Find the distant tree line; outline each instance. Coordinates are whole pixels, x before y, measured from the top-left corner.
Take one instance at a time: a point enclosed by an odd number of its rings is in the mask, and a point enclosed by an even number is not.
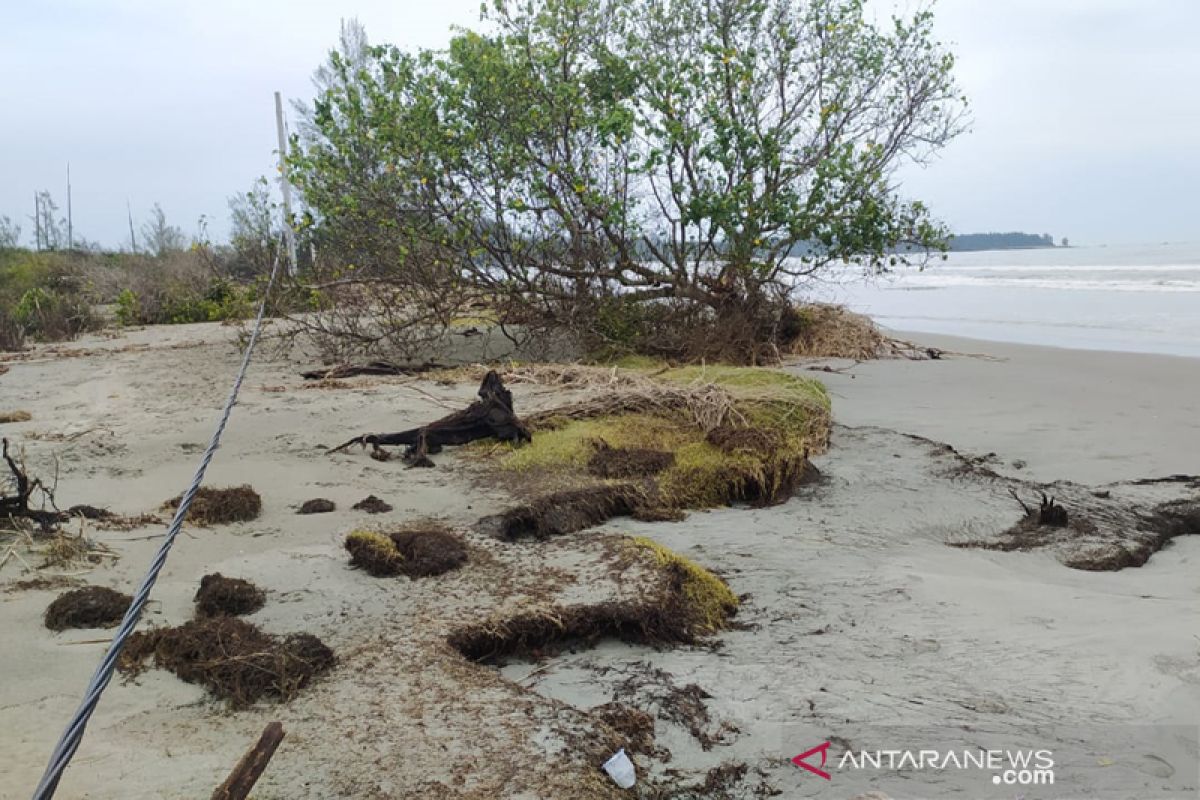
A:
[[[953,251],[972,251],[1012,249],[1051,248],[1056,246],[1054,239],[1050,234],[1034,234],[1019,232],[1008,232],[1002,233],[991,232],[987,233],[958,234],[949,239],[949,249]],[[1062,241],[1062,246],[1068,246],[1065,237]]]

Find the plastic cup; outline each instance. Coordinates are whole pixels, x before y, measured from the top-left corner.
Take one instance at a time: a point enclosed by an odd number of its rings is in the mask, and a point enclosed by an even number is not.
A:
[[[619,787],[626,789],[631,788],[635,785],[636,779],[635,767],[622,747],[609,760],[604,763],[602,768]]]

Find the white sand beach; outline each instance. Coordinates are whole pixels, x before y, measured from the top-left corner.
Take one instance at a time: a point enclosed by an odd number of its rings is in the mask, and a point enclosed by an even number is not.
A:
[[[465,404],[477,388],[394,377],[354,378],[317,389],[298,377],[305,358],[260,352],[206,483],[217,487],[251,483],[263,496],[264,514],[252,522],[184,530],[156,589],[143,626],[186,621],[199,578],[211,571],[249,579],[267,590],[268,602],[251,620],[273,633],[314,632],[337,652],[339,664],[286,705],[265,702],[236,713],[162,669],[112,683],[62,784],[60,798],[206,798],[269,720],[280,719],[288,735],[252,796],[258,798],[399,797],[494,798],[851,796],[871,788],[893,797],[973,796],[952,777],[935,775],[919,787],[896,773],[820,782],[787,761],[825,736],[863,743],[884,727],[959,735],[970,730],[1056,748],[1073,744],[1053,726],[1072,726],[1115,750],[1127,725],[1194,725],[1200,717],[1200,538],[1182,535],[1137,567],[1099,573],[1068,568],[1047,551],[1016,552],[947,546],[1004,530],[1022,518],[1020,507],[1001,485],[963,466],[975,463],[1004,478],[1085,484],[1121,498],[1197,497],[1188,485],[1130,486],[1128,480],[1200,471],[1200,362],[1182,358],[1060,350],[911,334],[924,345],[990,357],[949,356],[937,361],[811,362],[787,367],[824,380],[832,395],[836,425],[830,450],[815,460],[825,479],[779,507],[692,512],[682,523],[623,520],[542,543],[497,541],[472,528],[477,519],[506,505],[502,490],[479,485],[463,455],[447,449],[427,471],[374,461],[359,450],[328,457],[322,450],[359,433],[416,426]],[[31,469],[48,472],[57,454],[59,504],[91,503],[128,515],[152,511],[184,488],[211,430],[238,358],[230,328],[204,325],[146,329],[49,348],[4,362],[2,406],[30,411],[32,420],[0,426],[0,433],[25,446]],[[647,535],[721,574],[743,599],[738,628],[717,636],[717,646],[658,650],[613,642],[496,669],[466,661],[443,640],[463,622],[540,602],[595,602],[638,592],[638,575],[613,573],[609,550],[614,532]],[[40,615],[61,589],[17,588],[33,576],[13,557],[0,568],[0,753],[0,798],[28,797],[105,646],[104,630],[48,631]],[[437,579],[379,581],[349,568],[340,537],[362,523],[404,521],[434,515],[464,533],[472,550],[466,567]],[[617,698],[654,714],[658,757],[636,754],[640,789],[620,791],[598,770],[614,734],[588,710]],[[1171,756],[1147,745],[1061,778],[1057,788],[1162,798]],[[160,525],[125,531],[88,531],[120,557],[91,566],[74,579],[131,592],[157,546]],[[518,413],[554,404],[554,392],[543,387],[515,386]],[[318,495],[337,502],[335,513],[298,517],[296,506]],[[371,493],[395,507],[375,518],[349,507]],[[1036,787],[1000,793],[980,779],[978,797],[1041,797]],[[670,711],[687,695],[702,702],[684,722]]]

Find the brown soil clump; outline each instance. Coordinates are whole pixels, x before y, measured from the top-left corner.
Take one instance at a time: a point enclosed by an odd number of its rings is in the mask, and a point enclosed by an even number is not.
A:
[[[509,541],[529,535],[540,540],[577,531],[600,524],[614,517],[631,515],[645,504],[645,493],[630,484],[611,485],[555,492],[491,517],[486,517],[480,521],[481,527]]]
[[[200,617],[235,616],[254,613],[265,605],[265,593],[251,582],[242,579],[225,577],[219,573],[203,576],[200,588],[195,595],[196,615]]]
[[[353,510],[359,510],[373,514],[386,513],[392,511],[393,507],[389,504],[381,499],[373,495],[370,495],[352,506]]]
[[[316,637],[305,633],[279,637],[265,633],[255,625],[235,617],[214,617],[189,621],[181,626],[135,633],[121,655],[120,669],[134,675],[143,668],[143,662],[153,654],[156,666],[173,671],[181,680],[202,685],[216,696],[226,700],[235,708],[248,706],[265,695],[288,701],[314,677],[330,669],[335,663],[334,653]]]
[[[189,509],[187,520],[198,525],[205,526],[253,520],[261,514],[262,504],[260,495],[248,484],[239,487],[217,488],[201,487],[196,494]],[[178,496],[163,503],[163,510],[172,511],[177,507],[183,496]]]
[[[612,479],[632,478],[657,474],[675,463],[675,455],[669,451],[647,448],[614,448],[602,440],[595,443],[595,451],[589,460],[587,467],[589,473],[601,478]]]
[[[132,602],[132,597],[106,587],[90,586],[66,592],[53,601],[46,610],[44,615],[46,627],[52,630],[59,631],[69,628],[103,628],[115,626],[120,622]]]
[[[359,568],[376,577],[390,577],[400,574],[404,560],[394,543],[389,537],[381,533],[370,531],[354,531],[346,536],[344,543],[345,549],[350,553],[352,566]]]
[[[296,513],[305,515],[327,513],[332,512],[336,510],[336,504],[332,501],[322,498],[316,498],[305,501]]]
[[[459,568],[468,560],[466,544],[462,537],[440,526],[406,529],[390,533],[389,537],[404,560],[399,570],[411,578],[440,575]]]
[[[413,579],[440,575],[459,568],[468,560],[467,546],[463,538],[438,523],[422,523],[386,533],[367,531],[354,531],[346,537],[345,546],[351,557],[351,564],[364,570],[376,577],[388,577],[404,574]]]

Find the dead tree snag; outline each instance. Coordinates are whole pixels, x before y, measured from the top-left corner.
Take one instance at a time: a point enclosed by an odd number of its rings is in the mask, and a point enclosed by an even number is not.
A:
[[[530,432],[514,413],[512,395],[495,371],[489,371],[485,376],[478,391],[478,399],[466,408],[421,427],[394,433],[360,435],[332,449],[330,453],[340,452],[354,445],[371,446],[375,457],[386,458],[381,447],[406,445],[404,460],[414,467],[429,467],[434,465],[427,456],[438,453],[443,447],[463,445],[477,440],[489,438],[513,442],[532,441]]]

